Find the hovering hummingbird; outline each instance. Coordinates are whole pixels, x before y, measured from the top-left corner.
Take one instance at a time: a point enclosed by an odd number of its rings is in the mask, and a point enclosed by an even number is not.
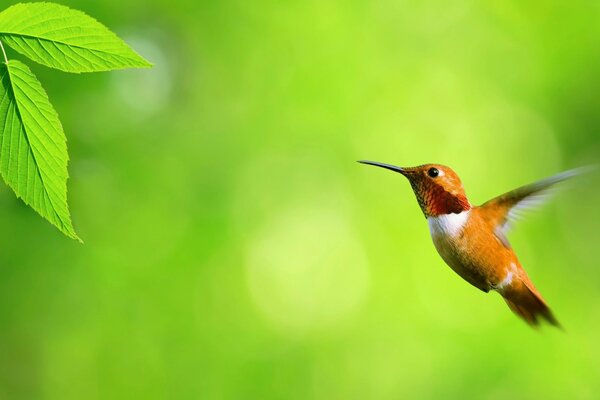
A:
[[[358,161],[362,163],[381,167],[400,173],[409,180],[418,202],[428,222],[431,236],[437,252],[450,267],[467,282],[486,293],[493,290],[501,294],[511,310],[531,325],[537,326],[542,318],[555,326],[561,327],[543,298],[531,281],[508,242],[506,235],[509,228],[521,210],[537,203],[544,198],[551,186],[579,174],[577,170],[567,171],[540,181],[521,187],[497,197],[479,206],[473,206],[467,198],[462,184],[457,174],[449,167],[437,164],[429,164],[408,168],[403,168],[388,164],[370,161]]]

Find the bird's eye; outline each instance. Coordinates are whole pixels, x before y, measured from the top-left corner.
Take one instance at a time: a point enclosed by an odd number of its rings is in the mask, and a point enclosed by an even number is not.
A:
[[[439,174],[439,170],[436,168],[430,168],[428,171],[428,175],[433,178],[437,177]]]

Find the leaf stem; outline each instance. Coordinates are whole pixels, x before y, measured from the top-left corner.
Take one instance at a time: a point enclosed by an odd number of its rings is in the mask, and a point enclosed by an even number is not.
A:
[[[3,57],[4,55],[4,61],[6,65],[8,65],[8,61],[6,53],[1,41],[0,42],[0,47],[2,51]]]

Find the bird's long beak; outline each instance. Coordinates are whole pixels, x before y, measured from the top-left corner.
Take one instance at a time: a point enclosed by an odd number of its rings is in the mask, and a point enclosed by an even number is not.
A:
[[[365,160],[360,160],[357,162],[364,164],[366,164],[380,167],[394,171],[399,173],[403,175],[405,175],[407,171],[403,168],[389,164]]]

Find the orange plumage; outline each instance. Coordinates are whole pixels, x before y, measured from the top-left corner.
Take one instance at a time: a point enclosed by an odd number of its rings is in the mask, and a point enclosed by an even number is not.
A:
[[[451,168],[436,164],[429,164],[411,168],[402,168],[387,164],[368,161],[359,161],[363,163],[373,165],[399,172],[409,180],[421,208],[428,221],[433,242],[442,259],[460,276],[472,285],[485,292],[496,291],[503,296],[510,309],[531,325],[538,325],[542,318],[555,326],[559,325],[546,303],[529,278],[511,247],[506,237],[506,231],[520,208],[540,198],[552,185],[576,175],[577,171],[568,171],[550,178],[524,186],[495,198],[479,206],[472,206],[467,198],[462,184],[458,176]]]

